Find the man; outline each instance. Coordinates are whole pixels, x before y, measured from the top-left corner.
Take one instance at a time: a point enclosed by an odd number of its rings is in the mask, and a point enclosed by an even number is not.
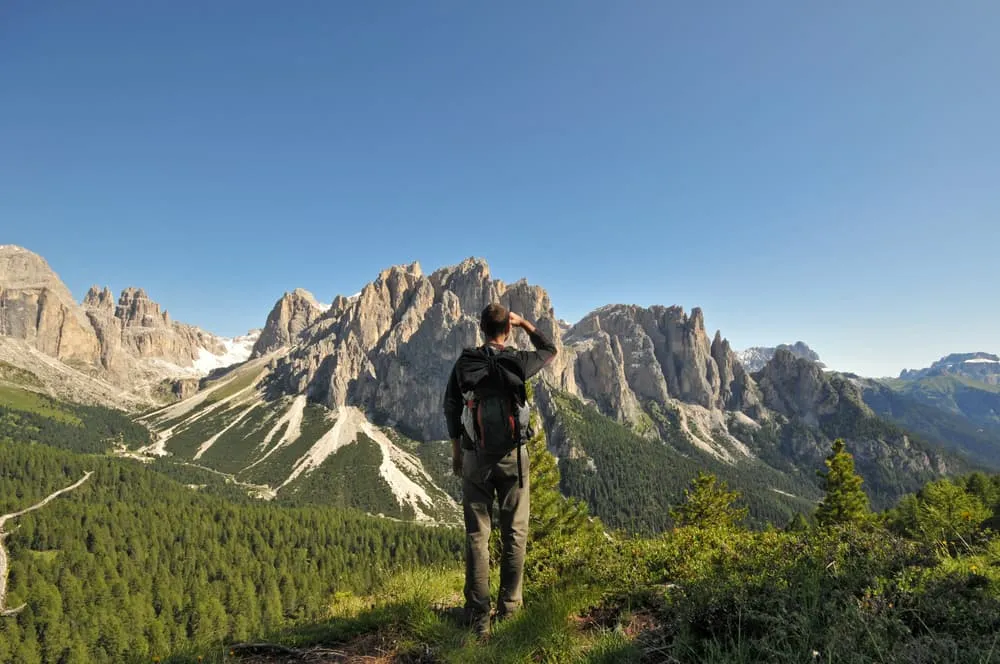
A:
[[[524,557],[528,530],[529,506],[528,455],[524,447],[527,425],[526,382],[552,360],[558,350],[531,323],[497,304],[491,304],[482,311],[480,328],[486,340],[484,346],[464,350],[453,368],[444,398],[444,412],[452,445],[454,474],[463,477],[463,507],[466,536],[465,610],[467,619],[480,636],[488,636],[490,627],[489,559],[488,545],[491,531],[494,495],[498,500],[502,547],[497,619],[502,620],[521,608]],[[535,351],[525,351],[507,348],[506,344],[515,326],[526,330]],[[490,407],[491,398],[500,406]]]

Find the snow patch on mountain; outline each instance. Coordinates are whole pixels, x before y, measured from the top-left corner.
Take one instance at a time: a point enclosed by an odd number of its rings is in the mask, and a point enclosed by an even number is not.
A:
[[[206,375],[217,369],[243,363],[249,359],[253,348],[260,335],[260,330],[254,330],[244,335],[233,338],[218,338],[226,350],[220,354],[214,354],[204,348],[198,348],[199,356],[194,362],[193,369],[200,375]]]

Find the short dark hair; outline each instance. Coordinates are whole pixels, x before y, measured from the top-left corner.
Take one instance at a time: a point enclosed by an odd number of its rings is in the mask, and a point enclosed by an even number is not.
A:
[[[504,307],[496,303],[488,305],[482,312],[480,324],[480,328],[487,339],[490,340],[495,339],[508,332],[509,326],[509,311]]]

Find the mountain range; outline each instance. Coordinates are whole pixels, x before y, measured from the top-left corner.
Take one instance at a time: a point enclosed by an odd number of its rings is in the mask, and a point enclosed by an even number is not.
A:
[[[903,370],[900,375],[900,380],[918,380],[922,378],[940,376],[953,376],[964,377],[994,385],[1000,384],[1000,356],[993,354],[981,352],[973,353],[958,353],[949,355],[934,363],[930,367],[917,370]]]
[[[991,400],[1000,389],[965,375],[942,378],[964,381],[950,403],[921,397],[921,381],[943,379],[929,374],[885,382],[827,371],[805,343],[735,353],[720,331],[709,336],[701,309],[613,304],[593,311],[574,325],[558,320],[546,290],[523,280],[510,284],[493,278],[486,262],[475,258],[425,274],[418,263],[387,268],[357,294],[322,305],[304,289],[287,292],[276,302],[260,330],[232,340],[174,321],[139,288],[126,288],[116,300],[109,289],[92,288],[79,304],[43,259],[23,248],[0,246],[0,381],[69,401],[125,408],[154,433],[150,441],[123,441],[116,453],[147,460],[158,458],[221,476],[255,496],[289,502],[350,506],[396,518],[435,522],[457,522],[457,485],[451,476],[440,401],[448,371],[462,348],[479,344],[478,313],[494,300],[534,321],[560,350],[533,389],[535,405],[551,451],[559,458],[564,493],[582,498],[611,525],[646,531],[668,527],[667,512],[696,470],[710,469],[746,494],[755,520],[775,522],[810,508],[820,496],[815,474],[835,437],[845,438],[875,506],[885,506],[931,479],[978,465],[1000,467],[1000,429]],[[514,343],[524,348],[528,340],[518,331]]]

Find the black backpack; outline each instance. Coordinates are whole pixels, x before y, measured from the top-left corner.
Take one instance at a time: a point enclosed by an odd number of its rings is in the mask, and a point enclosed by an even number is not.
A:
[[[463,372],[467,379],[463,385],[463,403],[462,422],[465,432],[481,461],[496,461],[526,442],[533,434],[530,422],[530,410],[523,381],[504,366],[504,358],[500,353],[489,347],[465,350],[464,356],[466,371]],[[522,485],[520,458],[518,454],[519,479]]]

